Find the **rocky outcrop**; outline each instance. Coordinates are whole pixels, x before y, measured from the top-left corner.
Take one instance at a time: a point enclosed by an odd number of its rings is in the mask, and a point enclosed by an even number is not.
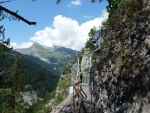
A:
[[[92,55],[89,51],[89,50],[84,49],[84,54],[82,56],[81,65],[80,63],[81,69],[80,71],[83,77],[83,81],[82,82],[86,84],[89,84],[90,74],[90,69],[92,65],[91,63],[92,57]]]
[[[95,70],[91,76],[94,76],[94,92],[93,96],[95,99],[95,109],[97,113],[150,113],[150,54],[150,32],[149,34],[150,28],[150,4],[149,0],[126,0],[120,3],[120,7],[110,16],[107,22],[104,26],[105,30],[104,31],[103,41],[101,44],[101,48],[96,51],[93,55],[93,66]]]

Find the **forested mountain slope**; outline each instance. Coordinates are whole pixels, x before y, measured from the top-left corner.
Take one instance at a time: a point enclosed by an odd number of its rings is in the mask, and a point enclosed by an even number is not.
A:
[[[52,73],[57,73],[58,75],[62,74],[63,70],[64,70],[64,66],[68,63],[72,62],[73,61],[75,57],[78,52],[74,50],[70,50],[72,49],[57,46],[51,47],[47,47],[43,46],[38,43],[35,42],[31,47],[23,49],[17,49],[15,50],[23,54],[28,55],[39,58],[41,60],[47,63],[48,65],[49,63],[49,69],[50,69]]]
[[[25,110],[27,110],[31,111],[30,105],[31,106],[35,104],[43,98],[52,92],[54,92],[60,77],[64,70],[63,70],[65,65],[70,62],[76,57],[72,55],[75,55],[76,51],[64,48],[58,48],[55,50],[49,52],[49,48],[45,49],[45,48],[39,45],[37,45],[41,47],[38,47],[34,45],[36,51],[39,51],[36,53],[42,56],[40,57],[28,55],[27,55],[15,51],[7,47],[1,43],[0,46],[0,98],[0,112],[13,113],[14,111],[19,112],[29,112]],[[40,58],[47,58],[47,61],[46,61]],[[41,53],[39,53],[39,52],[41,48]],[[43,52],[46,51],[43,55],[42,51]],[[64,56],[67,54],[69,56]],[[32,51],[34,54],[33,50]]]

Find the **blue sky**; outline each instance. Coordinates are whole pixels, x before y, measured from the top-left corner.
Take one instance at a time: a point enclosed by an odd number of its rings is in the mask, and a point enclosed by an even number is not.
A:
[[[37,24],[36,26],[29,26],[22,22],[12,21],[4,21],[7,31],[6,30],[7,36],[9,36],[10,37],[12,42],[16,44],[14,45],[18,45],[22,43],[33,41],[41,42],[40,40],[36,40],[36,39],[35,35],[38,34],[37,32],[46,30],[46,28],[50,28],[49,30],[54,29],[52,30],[56,31],[55,25],[53,24],[60,22],[58,23],[63,23],[63,21],[70,19],[71,19],[70,23],[72,26],[72,21],[76,21],[79,27],[82,24],[86,23],[86,22],[94,20],[96,18],[103,16],[104,11],[106,7],[106,1],[102,2],[101,4],[97,3],[91,4],[93,3],[87,2],[89,0],[62,0],[62,2],[58,5],[56,5],[56,0],[37,0],[34,2],[31,1],[33,0],[16,0],[12,2],[4,5],[10,9],[15,10],[13,11],[19,10],[19,14],[20,14],[30,20],[34,20],[38,23]],[[66,32],[68,31],[66,30],[62,30]],[[55,20],[55,17],[59,17],[57,18]],[[66,23],[67,25],[67,27],[69,23]],[[48,44],[44,44],[47,46],[48,46]],[[51,36],[48,37],[51,38]],[[46,39],[45,37],[44,41]],[[59,21],[62,20],[61,22]]]

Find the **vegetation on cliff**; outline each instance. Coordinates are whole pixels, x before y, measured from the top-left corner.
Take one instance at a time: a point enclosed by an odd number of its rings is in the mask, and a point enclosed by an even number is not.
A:
[[[147,113],[149,104],[150,81],[149,64],[149,26],[148,26],[150,22],[149,19],[150,16],[148,12],[150,11],[149,2],[148,0],[139,1],[137,0],[124,0],[126,1],[121,1],[119,7],[112,12],[110,12],[110,16],[103,26],[105,30],[104,31],[103,40],[101,43],[101,48],[96,51],[93,56],[93,60],[97,62],[92,65],[96,69],[92,75],[94,75],[94,90],[95,94],[94,95],[97,109],[97,113],[100,112],[117,113],[121,112],[134,113]]]

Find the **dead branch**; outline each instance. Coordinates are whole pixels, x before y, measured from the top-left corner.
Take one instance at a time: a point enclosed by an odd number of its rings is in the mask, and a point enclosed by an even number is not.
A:
[[[12,0],[7,0],[3,1],[0,1],[0,5],[1,4],[12,2]]]
[[[29,25],[36,25],[36,22],[30,21],[19,15],[17,13],[10,10],[0,5],[0,11],[3,11],[13,16],[19,20],[20,20],[28,24]]]

